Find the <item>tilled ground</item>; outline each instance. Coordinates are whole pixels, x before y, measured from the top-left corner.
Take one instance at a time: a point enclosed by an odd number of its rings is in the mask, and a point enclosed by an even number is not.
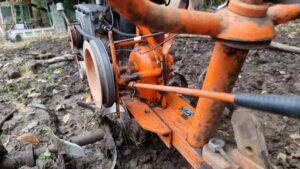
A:
[[[63,140],[75,135],[98,128],[101,124],[98,115],[92,111],[78,106],[76,102],[90,102],[90,97],[87,82],[80,80],[75,61],[69,61],[52,64],[33,64],[44,54],[53,54],[57,56],[71,55],[65,38],[57,38],[53,37],[34,40],[15,45],[7,43],[0,47],[0,119],[15,109],[17,110],[12,119],[5,123],[1,137],[2,142],[10,154],[25,150],[28,144],[23,142],[19,137],[25,133],[33,133],[40,142],[33,147],[44,147],[49,144],[50,136],[53,129]],[[300,55],[291,53],[268,49],[251,51],[248,57],[233,91],[238,92],[300,95]],[[256,112],[263,125],[267,144],[273,165],[279,168],[300,168],[300,148],[299,133],[300,129],[299,120],[260,112]],[[139,145],[131,143],[117,142],[118,158],[116,168],[182,168],[191,168],[176,150],[166,148],[162,142],[153,134],[149,134],[143,144]],[[195,38],[178,38],[175,42],[173,52],[177,61],[175,70],[184,75],[188,82],[190,87],[199,88],[200,76],[207,66],[213,47],[213,41],[209,39]],[[112,157],[103,147],[106,141],[100,141],[95,144],[84,146],[86,157],[66,161],[69,168],[110,168],[112,164]],[[293,23],[279,29],[280,33],[276,40],[291,45],[300,46],[299,36],[300,36],[299,24]],[[229,117],[225,117],[216,135],[223,137],[229,143],[234,144],[232,128],[231,129]],[[54,155],[43,153],[37,161],[37,166],[31,168],[58,168]],[[30,105],[45,105],[50,111],[30,107]]]

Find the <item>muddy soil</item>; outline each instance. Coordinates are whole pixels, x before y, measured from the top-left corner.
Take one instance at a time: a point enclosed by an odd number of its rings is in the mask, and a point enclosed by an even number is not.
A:
[[[0,47],[0,120],[12,111],[17,110],[12,119],[5,123],[1,137],[1,141],[10,154],[25,150],[30,145],[17,138],[25,133],[33,133],[40,142],[33,147],[44,147],[50,143],[50,136],[53,129],[60,138],[67,139],[75,135],[97,128],[102,125],[98,115],[92,111],[78,106],[76,102],[91,102],[87,81],[80,80],[75,61],[60,62],[55,64],[43,64],[37,66],[33,63],[38,59],[33,56],[50,53],[59,56],[72,54],[68,47],[66,38],[48,37],[49,38],[36,39],[16,44],[6,43]],[[269,49],[251,51],[244,66],[234,89],[235,92],[241,92],[300,95],[300,55],[296,54]],[[300,134],[299,120],[260,112],[256,112],[263,125],[272,164],[278,168],[300,168],[300,143],[291,139]],[[175,149],[167,149],[163,143],[155,135],[150,133],[142,144],[137,144],[129,141],[117,143],[118,157],[116,168],[158,168],[175,168],[186,169],[191,168]],[[177,61],[175,70],[185,76],[191,89],[201,87],[200,81],[202,72],[206,69],[212,50],[214,42],[210,39],[194,38],[177,38],[172,51]],[[105,141],[101,141],[84,147],[86,156],[82,158],[76,158],[72,160],[66,160],[68,168],[110,168],[112,164],[112,156],[104,150]],[[279,28],[279,34],[276,40],[283,43],[299,46],[300,27],[298,22]],[[224,117],[221,127],[217,131],[217,135],[223,137],[229,144],[235,144],[229,117]],[[58,168],[55,156],[45,152],[38,158],[36,167],[22,167],[25,168]],[[30,107],[30,105],[43,105],[51,111]],[[191,99],[191,103],[195,103],[195,99]]]

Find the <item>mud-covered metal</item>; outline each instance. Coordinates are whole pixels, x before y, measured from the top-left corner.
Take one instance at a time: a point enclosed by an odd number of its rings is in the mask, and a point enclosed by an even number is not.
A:
[[[79,49],[82,48],[83,44],[83,41],[81,35],[76,29],[74,25],[69,25],[67,30],[68,32],[68,38],[70,46],[73,50],[75,48]]]

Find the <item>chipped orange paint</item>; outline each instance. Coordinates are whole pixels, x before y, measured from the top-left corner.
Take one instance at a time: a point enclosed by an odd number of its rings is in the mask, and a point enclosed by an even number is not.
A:
[[[219,92],[231,92],[238,75],[246,57],[248,51],[244,50],[240,50],[228,47],[218,42],[216,42],[210,62],[202,88],[202,90],[212,91]],[[225,106],[224,102],[217,102],[219,101],[203,98],[199,98],[197,106],[193,123],[189,131],[188,141],[192,146],[197,147],[203,147],[214,134],[219,123]]]

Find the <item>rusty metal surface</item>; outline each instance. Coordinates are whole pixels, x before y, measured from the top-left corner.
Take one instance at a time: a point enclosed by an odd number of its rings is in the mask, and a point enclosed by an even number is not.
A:
[[[248,50],[240,50],[228,47],[218,42],[216,42],[215,46],[204,82],[202,90],[214,91],[219,92],[231,92],[238,75],[248,53]],[[212,137],[216,130],[220,122],[222,112],[225,107],[224,102],[220,102],[213,100],[204,98],[200,98],[198,102],[193,123],[189,130],[188,142],[195,147],[200,147],[204,146],[207,141]]]
[[[171,131],[167,125],[158,117],[156,115],[151,109],[148,105],[141,102],[137,99],[135,98],[131,98],[128,96],[126,96],[121,99],[126,103],[127,107],[132,114],[135,118],[136,120],[141,126],[143,128],[146,130],[162,135],[168,135],[172,132]]]
[[[67,29],[68,34],[68,38],[70,39],[68,39],[71,49],[78,48],[78,49],[82,47],[83,46],[83,42],[82,38],[80,34],[76,29],[74,25],[69,25]]]
[[[134,22],[138,25],[146,26],[154,30],[172,33],[185,33],[204,34],[208,34],[213,35],[217,34],[217,28],[219,27],[219,23],[218,19],[215,14],[205,12],[201,12],[189,11],[181,9],[175,9],[163,7],[150,2],[146,0],[108,0],[108,2],[111,6],[125,17],[130,20]],[[131,5],[122,5],[127,3]]]

